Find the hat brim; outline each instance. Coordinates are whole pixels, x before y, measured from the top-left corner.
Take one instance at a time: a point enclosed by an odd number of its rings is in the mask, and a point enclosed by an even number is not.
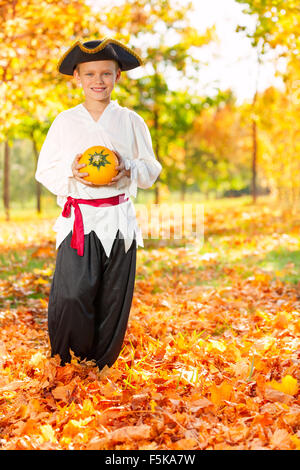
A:
[[[118,62],[121,70],[125,71],[133,69],[144,64],[143,59],[136,52],[120,42],[120,41],[107,37],[100,41],[99,40],[89,41],[82,44],[78,39],[63,55],[57,65],[58,72],[67,76],[73,76],[73,71],[77,64],[85,62],[101,60],[114,60]],[[86,47],[87,43],[90,47]]]

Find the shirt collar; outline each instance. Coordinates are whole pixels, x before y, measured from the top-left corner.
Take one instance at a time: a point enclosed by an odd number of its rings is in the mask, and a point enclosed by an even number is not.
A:
[[[92,123],[97,125],[100,124],[105,117],[106,112],[116,106],[118,106],[118,101],[116,100],[111,100],[109,104],[106,107],[96,122],[90,113],[85,106],[81,103],[78,105],[79,107],[85,115]]]

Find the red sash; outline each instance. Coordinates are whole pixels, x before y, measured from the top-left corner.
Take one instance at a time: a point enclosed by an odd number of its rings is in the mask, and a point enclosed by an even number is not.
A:
[[[62,212],[63,217],[71,217],[71,207],[73,204],[75,213],[75,218],[73,228],[73,232],[71,242],[71,247],[77,249],[78,256],[83,256],[84,252],[84,229],[82,216],[79,204],[86,204],[91,205],[97,207],[106,207],[119,204],[128,200],[129,198],[124,199],[125,193],[119,195],[107,198],[93,199],[78,199],[68,196]]]

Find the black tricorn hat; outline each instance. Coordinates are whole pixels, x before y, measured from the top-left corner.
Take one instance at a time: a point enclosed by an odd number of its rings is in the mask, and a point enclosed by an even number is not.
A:
[[[102,40],[93,40],[82,43],[78,40],[66,51],[58,62],[57,69],[63,75],[73,76],[73,72],[76,65],[85,62],[104,60],[113,60],[117,61],[121,70],[125,71],[133,69],[141,65],[145,65],[142,59],[136,52],[120,42],[120,41],[107,37]]]

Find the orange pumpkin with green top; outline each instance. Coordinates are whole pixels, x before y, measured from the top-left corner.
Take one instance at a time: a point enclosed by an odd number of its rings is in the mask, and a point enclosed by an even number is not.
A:
[[[82,178],[97,185],[105,185],[111,182],[112,178],[118,174],[118,170],[115,169],[119,164],[118,159],[115,153],[106,147],[102,146],[93,146],[84,151],[78,162],[80,164],[85,164],[86,166],[79,169],[79,172],[85,173],[89,173],[89,175]]]

